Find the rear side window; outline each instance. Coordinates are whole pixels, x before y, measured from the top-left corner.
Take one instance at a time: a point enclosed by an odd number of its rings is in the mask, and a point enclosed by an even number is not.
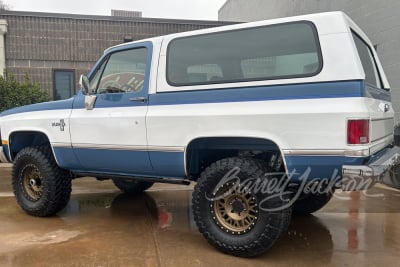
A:
[[[305,77],[316,75],[322,69],[322,60],[315,26],[310,22],[295,22],[222,32],[175,39],[169,45],[167,55],[167,80],[169,84],[176,86],[198,85],[206,84],[263,80]]]
[[[379,74],[376,65],[371,49],[358,35],[353,32],[352,35],[362,64],[365,74],[365,82],[373,86],[378,88],[382,88],[382,86]]]

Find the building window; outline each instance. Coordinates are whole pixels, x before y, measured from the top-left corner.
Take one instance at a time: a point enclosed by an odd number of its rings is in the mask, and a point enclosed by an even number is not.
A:
[[[53,71],[54,83],[54,100],[59,100],[71,98],[74,93],[74,71],[72,70],[55,70]]]

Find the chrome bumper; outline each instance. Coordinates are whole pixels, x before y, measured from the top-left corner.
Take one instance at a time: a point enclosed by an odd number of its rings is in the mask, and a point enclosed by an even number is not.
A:
[[[3,147],[0,143],[0,163],[8,163],[8,161],[4,153]]]
[[[342,191],[356,191],[365,190],[370,188],[377,182],[381,181],[385,175],[389,175],[389,171],[396,166],[400,164],[400,147],[394,145],[394,147],[387,149],[383,154],[369,162],[365,165],[343,165],[342,170]]]

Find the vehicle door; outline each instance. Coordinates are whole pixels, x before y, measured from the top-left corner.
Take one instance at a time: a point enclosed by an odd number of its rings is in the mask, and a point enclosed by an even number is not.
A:
[[[146,126],[147,100],[148,94],[152,47],[150,41],[121,48],[115,48],[107,52],[89,75],[89,88],[93,93],[94,104],[89,108],[85,106],[85,95],[79,94],[76,98],[70,120],[70,127],[72,146],[78,160],[82,167],[82,171],[92,172],[128,174],[144,174],[152,170],[147,149]]]

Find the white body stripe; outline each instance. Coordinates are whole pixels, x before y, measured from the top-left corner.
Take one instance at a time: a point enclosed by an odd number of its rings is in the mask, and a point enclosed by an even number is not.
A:
[[[169,145],[176,146],[184,146],[194,139],[202,137],[258,137],[274,141],[282,150],[303,150],[307,149],[332,150],[364,150],[367,145],[349,147],[346,143],[346,118],[369,118],[369,108],[366,104],[365,98],[331,98],[329,99],[305,99],[226,103],[191,104],[183,105],[150,106],[147,116],[148,134],[148,141],[149,145],[165,146]],[[372,99],[367,102],[371,105],[375,102],[382,102]]]

